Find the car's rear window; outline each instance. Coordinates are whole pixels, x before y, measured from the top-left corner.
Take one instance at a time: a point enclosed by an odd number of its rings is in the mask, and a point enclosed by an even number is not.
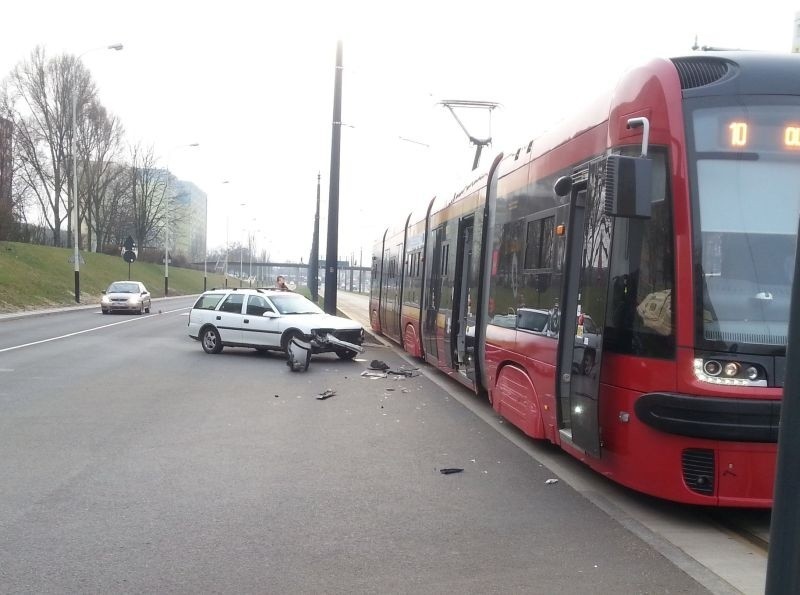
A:
[[[219,302],[223,298],[225,294],[205,294],[200,297],[197,301],[194,306],[195,309],[201,309],[214,310]]]

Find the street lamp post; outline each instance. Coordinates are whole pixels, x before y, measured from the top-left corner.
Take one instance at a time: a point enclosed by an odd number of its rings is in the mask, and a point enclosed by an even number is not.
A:
[[[167,193],[165,208],[165,231],[164,282],[164,293],[165,297],[168,296],[169,276],[169,254],[168,250],[169,242],[170,210],[170,195]],[[200,143],[190,143],[183,145],[179,145],[173,148],[173,151],[181,148],[198,147]],[[166,176],[164,190],[165,194],[169,183],[169,170],[166,166],[165,171]],[[169,163],[169,155],[168,157],[167,164]],[[170,151],[171,156],[172,151]]]
[[[73,206],[72,211],[73,233],[74,287],[74,295],[76,303],[80,303],[80,266],[79,243],[80,239],[78,209],[77,176],[77,141],[76,137],[77,133],[76,125],[77,117],[77,81],[73,79],[72,98],[72,119],[71,126],[72,130],[71,139],[73,186]],[[123,45],[118,43],[103,47],[90,49],[79,55],[76,61],[76,70],[77,64],[83,56],[90,52],[101,49],[106,49],[118,51],[123,50]]]

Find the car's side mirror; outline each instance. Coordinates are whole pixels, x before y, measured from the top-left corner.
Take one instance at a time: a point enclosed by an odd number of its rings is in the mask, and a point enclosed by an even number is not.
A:
[[[276,313],[271,311],[265,311],[262,316],[264,317],[271,318],[276,318],[280,316]]]

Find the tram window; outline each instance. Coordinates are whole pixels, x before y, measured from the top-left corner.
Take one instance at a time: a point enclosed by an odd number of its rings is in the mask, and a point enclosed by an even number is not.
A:
[[[449,244],[445,244],[442,248],[442,265],[441,272],[442,276],[447,276],[448,265],[449,255]]]
[[[672,200],[667,175],[666,149],[652,146],[649,158],[653,160],[653,192],[652,215],[649,220],[616,219],[610,266],[612,280],[610,284],[604,344],[609,351],[661,358],[673,358],[675,351],[674,327],[671,314],[674,282]],[[638,147],[624,147],[621,153],[635,155]]]
[[[525,256],[524,265],[524,269],[541,269],[552,268],[553,262],[553,242],[554,216],[537,219],[528,222],[527,226]]]

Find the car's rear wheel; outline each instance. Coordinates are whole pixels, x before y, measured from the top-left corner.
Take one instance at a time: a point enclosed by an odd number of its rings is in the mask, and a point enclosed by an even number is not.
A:
[[[357,352],[347,349],[340,349],[335,351],[335,352],[339,359],[346,360],[351,360],[355,358]]]
[[[201,342],[203,350],[207,353],[212,354],[216,354],[222,352],[223,346],[219,333],[215,327],[207,327],[201,331]]]
[[[149,314],[151,309],[151,307],[149,303],[148,305],[145,309],[145,312]]]

